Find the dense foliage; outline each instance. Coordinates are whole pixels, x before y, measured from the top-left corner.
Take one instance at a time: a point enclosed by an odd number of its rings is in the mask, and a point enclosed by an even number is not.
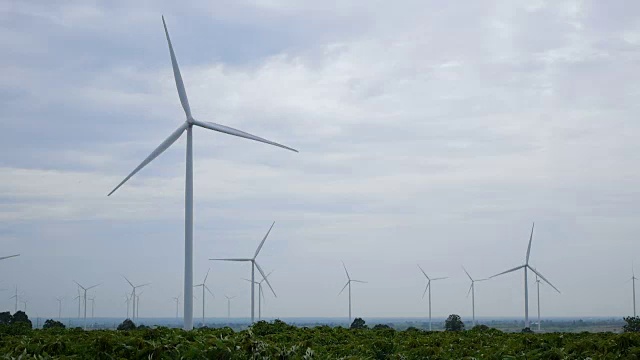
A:
[[[463,331],[465,326],[460,316],[456,314],[451,314],[445,321],[445,330],[448,331]]]
[[[640,317],[634,316],[636,317],[625,317],[623,318],[626,323],[623,328],[624,333],[625,332],[640,332]]]
[[[46,320],[43,326],[43,329],[47,330],[48,329],[63,329],[67,327],[62,323],[58,321],[50,319],[49,319],[47,320]]]
[[[538,334],[506,333],[493,329],[478,328],[470,331],[450,332],[429,332],[416,329],[397,331],[389,328],[365,329],[332,328],[327,326],[311,328],[297,328],[279,321],[273,323],[259,322],[249,330],[234,332],[230,328],[214,329],[200,329],[188,332],[177,329],[160,328],[123,331],[65,329],[58,331],[29,330],[23,334],[0,334],[0,359],[20,358],[131,359],[354,359],[595,359],[636,359],[640,357],[640,333],[560,333]]]

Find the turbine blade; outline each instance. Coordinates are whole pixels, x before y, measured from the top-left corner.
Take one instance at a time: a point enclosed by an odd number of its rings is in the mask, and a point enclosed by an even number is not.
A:
[[[215,296],[213,292],[205,285],[204,286],[205,288],[212,296],[213,297],[215,298]]]
[[[270,232],[275,224],[275,220],[265,235],[259,246],[256,251],[253,258],[255,259],[259,253],[265,242]]]
[[[2,260],[15,257],[20,256],[20,254],[15,254],[17,255],[12,255],[8,256],[0,257],[0,260]]]
[[[86,289],[76,281],[74,280],[72,281],[75,283],[81,288],[86,291],[88,289]]]
[[[210,270],[210,268],[209,268],[203,282],[203,284],[207,282],[206,281],[208,277]]]
[[[167,149],[181,136],[184,131],[189,125],[185,122],[177,129],[167,138],[137,167],[122,181],[107,195],[109,196],[115,192],[120,187],[134,175],[161,154]]]
[[[419,264],[417,265],[426,278],[430,280],[430,279],[426,273],[421,267]]]
[[[472,277],[470,275],[464,267],[463,265],[462,267],[464,271],[471,281],[473,281]]]
[[[468,292],[466,296],[468,299],[468,297],[471,292],[473,285],[474,284],[470,285]]]
[[[256,267],[259,271],[267,284],[271,290],[275,297],[277,297],[277,296],[269,281],[266,276],[264,272],[257,262],[255,262]]]
[[[427,290],[428,290],[430,285],[430,281],[428,281],[427,286],[426,286],[424,291],[423,294],[422,298],[424,298],[424,297],[426,294]]]
[[[481,279],[475,280],[475,282],[478,282],[490,280],[490,278],[485,278]]]
[[[553,288],[559,293],[562,293],[553,285],[540,273],[534,269],[530,266],[527,267],[532,271],[544,281]]]
[[[366,281],[356,280],[350,280],[353,282],[364,283],[368,283]]]
[[[265,278],[264,278],[259,282],[258,283],[260,284],[266,280],[266,278],[268,278],[273,272],[273,270],[267,274]]]
[[[87,291],[100,285],[102,284],[97,284],[95,285],[94,285],[84,290],[86,290]]]
[[[231,135],[248,139],[268,144],[292,151],[297,152],[299,151],[297,150],[275,142],[253,135],[243,131],[226,126],[210,122],[204,122],[193,119],[193,124],[204,128],[224,133]]]
[[[534,230],[535,223],[533,223],[530,236],[530,240],[528,246],[526,258],[526,260],[525,264],[528,264],[529,262],[530,253],[532,241],[532,238]]]
[[[220,258],[212,258],[208,260],[215,261],[234,261],[238,262],[247,261],[251,261],[254,259],[240,258],[228,258],[224,259]]]
[[[432,281],[446,279],[449,277],[438,277],[440,278],[435,278],[431,279]]]
[[[350,282],[350,280],[348,280],[344,287],[342,289],[339,293],[338,296],[341,295],[341,294],[349,284]]]
[[[350,282],[350,280],[351,280],[348,272],[346,266],[342,260],[342,264],[346,274]]]
[[[133,287],[136,287],[132,284],[134,283],[132,283],[127,279],[129,278],[126,278],[123,274],[123,278]]]
[[[501,275],[518,270],[525,267],[527,265],[522,265],[517,267],[516,267],[500,273],[492,276],[489,278],[493,278],[498,276]]]
[[[137,288],[143,287],[146,286],[151,285],[151,283],[145,283],[145,284],[134,286]]]
[[[162,15],[163,24],[167,41],[168,43],[175,81],[177,90],[178,90],[180,101],[187,117],[191,117],[191,113],[190,108],[188,101],[186,92],[179,68],[172,45],[167,28],[165,21]]]

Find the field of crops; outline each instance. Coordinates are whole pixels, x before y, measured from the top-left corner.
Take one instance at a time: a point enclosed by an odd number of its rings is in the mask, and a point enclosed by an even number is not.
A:
[[[230,329],[202,329],[186,332],[181,330],[164,328],[123,331],[85,331],[77,329],[63,329],[6,331],[0,335],[0,359],[52,358],[99,359],[338,359],[588,359],[640,359],[640,333],[584,333],[572,334],[564,333],[534,334],[504,333],[494,329],[474,330],[458,332],[428,332],[412,329],[401,331],[390,329],[357,329],[333,328],[325,326],[310,328],[298,328],[277,321],[273,323],[258,323],[249,330],[234,332]]]

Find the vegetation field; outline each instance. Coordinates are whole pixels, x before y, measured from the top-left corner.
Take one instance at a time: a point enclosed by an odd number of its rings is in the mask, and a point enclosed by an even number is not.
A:
[[[271,323],[260,322],[247,330],[236,332],[228,328],[214,329],[199,329],[187,332],[178,329],[160,328],[150,329],[85,331],[78,329],[65,329],[52,326],[48,329],[33,330],[26,326],[0,325],[0,359],[265,359],[547,359],[640,359],[640,333],[630,332],[620,334],[608,333],[507,333],[485,327],[464,331],[427,332],[412,328],[401,332],[381,325],[374,328],[351,329],[323,326],[311,328],[298,328],[277,320]]]

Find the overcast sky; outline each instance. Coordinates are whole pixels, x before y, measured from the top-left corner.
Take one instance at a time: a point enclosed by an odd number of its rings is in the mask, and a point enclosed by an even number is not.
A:
[[[426,316],[428,303],[421,297],[426,283],[416,264],[435,276],[450,277],[433,285],[433,315],[472,316],[464,265],[475,278],[487,277],[523,263],[532,221],[537,222],[530,262],[563,293],[541,285],[542,316],[619,316],[631,314],[631,264],[639,248],[640,106],[640,3],[631,1],[484,1],[480,2],[240,0],[175,2],[171,1],[56,2],[7,0],[0,7],[0,256],[19,253],[22,257],[0,261],[1,309],[14,309],[10,294],[15,283],[33,311],[44,317],[57,314],[56,296],[65,296],[64,314],[74,316],[75,280],[88,286],[96,283],[96,316],[125,316],[124,293],[131,291],[121,274],[137,283],[152,282],[141,297],[141,317],[175,315],[173,298],[183,291],[185,137],[110,197],[106,195],[184,120],[160,18],[165,15],[195,118],[235,127],[298,149],[300,154],[198,128],[194,129],[194,278],[199,283],[210,267],[209,286],[217,298],[208,298],[208,316],[226,316],[226,294],[235,296],[232,316],[249,316],[249,264],[210,262],[210,257],[250,257],[272,222],[277,222],[258,259],[271,278],[278,299],[267,293],[266,317],[347,316],[347,296],[336,296],[346,281],[340,260],[346,263],[353,277],[369,283],[353,285],[354,317]],[[475,309],[478,316],[523,316],[523,273],[514,273],[477,284]],[[535,309],[534,286],[531,278],[531,307]]]

